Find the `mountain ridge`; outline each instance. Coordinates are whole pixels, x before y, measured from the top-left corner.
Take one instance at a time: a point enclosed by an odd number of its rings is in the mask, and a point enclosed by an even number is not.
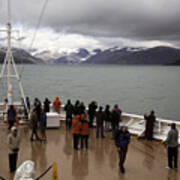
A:
[[[125,47],[121,49],[117,48],[111,48],[103,51],[87,59],[88,60],[83,63],[88,64],[116,64],[139,65],[143,64],[148,65],[158,65],[169,64],[174,63],[179,57],[180,59],[180,49],[178,49],[170,47],[162,46],[157,46],[159,47],[147,48],[138,50],[138,48],[132,48],[130,51],[129,47]]]
[[[104,50],[100,49],[89,50],[84,48],[80,48],[75,52],[69,53],[65,53],[61,56],[56,58],[50,58],[47,60],[48,56],[44,59],[31,55],[31,53],[24,50],[25,49],[21,49],[13,48],[12,50],[14,59],[17,64],[40,64],[44,63],[49,64],[64,64],[68,65],[83,64],[90,64],[88,65],[97,64],[103,64],[132,65],[179,65],[180,57],[180,49],[164,46],[159,46],[151,48],[139,47],[126,47],[120,48],[122,47],[115,47],[109,48]],[[0,63],[3,63],[4,59],[5,58],[6,48],[0,48]],[[48,50],[44,52],[45,53],[49,52]]]
[[[14,59],[15,63],[18,64],[44,64],[44,61],[42,59],[32,56],[30,53],[23,49],[13,48],[12,47],[12,52]],[[1,65],[4,61],[6,53],[6,48],[1,47],[0,50],[0,63]]]

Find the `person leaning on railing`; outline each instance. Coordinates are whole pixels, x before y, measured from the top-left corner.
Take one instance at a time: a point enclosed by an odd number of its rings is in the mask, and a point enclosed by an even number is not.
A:
[[[148,140],[152,140],[153,138],[154,122],[155,124],[156,118],[154,111],[152,110],[149,115],[145,114],[144,116],[145,122],[146,120],[145,131],[145,138]]]

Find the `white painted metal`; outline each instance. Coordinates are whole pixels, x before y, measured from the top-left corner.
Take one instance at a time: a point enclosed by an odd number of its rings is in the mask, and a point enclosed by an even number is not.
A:
[[[127,126],[129,130],[130,133],[137,136],[138,137],[143,137],[145,132],[145,123],[144,116],[135,114],[126,113],[122,113],[122,121],[120,122],[120,126]],[[180,121],[170,120],[160,118],[156,118],[156,121],[154,127],[154,133],[153,138],[155,139],[164,141],[166,139],[168,132],[170,129],[170,125],[173,123],[175,123],[178,130],[180,132]],[[63,110],[64,106],[63,104],[62,107],[60,116],[60,120],[63,121],[65,121],[66,117],[65,111]],[[179,134],[179,145],[180,143],[180,133]],[[96,122],[94,122],[94,125],[96,125]],[[52,103],[51,105],[51,110],[52,108]],[[87,108],[86,111],[88,110]]]
[[[60,126],[60,121],[61,119],[60,114],[59,114],[55,112],[51,112],[47,113],[47,128],[59,128]]]
[[[13,91],[12,82],[12,78],[15,78],[17,80],[19,87],[21,95],[22,99],[23,97],[24,104],[27,110],[28,108],[26,102],[23,88],[22,83],[17,70],[13,56],[11,48],[11,34],[12,30],[11,25],[11,2],[12,1],[8,0],[8,8],[7,6],[8,11],[8,15],[7,30],[2,30],[3,32],[6,31],[7,33],[7,50],[5,58],[1,72],[0,79],[1,80],[2,78],[6,78],[7,82],[7,93],[8,105],[14,104],[13,101]]]
[[[129,130],[130,133],[137,136],[138,137],[143,137],[145,132],[145,123],[144,116],[140,115],[126,113],[122,113],[122,121],[120,122],[120,126],[127,126]],[[171,122],[172,123],[176,123],[176,127],[180,133],[180,123],[179,121],[169,120],[158,118],[157,117],[154,127],[154,133],[153,138],[155,139],[164,141],[166,139],[168,132],[170,129]],[[60,119],[61,121],[65,121],[66,117],[65,113],[62,109],[60,116]],[[179,145],[180,143],[180,135],[179,137]],[[93,124],[96,125],[96,123]]]
[[[131,134],[138,135],[136,136],[140,137],[144,136],[145,128],[145,123],[144,116],[132,114],[124,113],[122,115],[122,123],[121,121],[120,125],[124,125],[128,126],[128,128]],[[154,127],[154,133],[153,138],[155,139],[164,141],[166,139],[168,132],[170,129],[170,125],[173,123],[177,124],[176,125],[177,130],[180,132],[180,122],[178,121],[171,120],[167,120],[159,118],[157,118]],[[179,145],[180,143],[180,135],[179,137]]]

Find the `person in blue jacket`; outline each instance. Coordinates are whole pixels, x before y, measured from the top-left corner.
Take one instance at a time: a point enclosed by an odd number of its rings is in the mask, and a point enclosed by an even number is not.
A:
[[[125,173],[124,163],[125,161],[128,149],[128,146],[130,142],[130,134],[127,127],[126,126],[122,126],[119,131],[118,129],[115,135],[115,144],[117,148],[119,156],[119,163],[120,171],[123,173]]]
[[[46,132],[47,120],[47,116],[45,111],[43,109],[42,115],[41,113],[40,126],[41,134],[42,138],[41,136],[42,139],[40,140],[45,141],[47,140]]]

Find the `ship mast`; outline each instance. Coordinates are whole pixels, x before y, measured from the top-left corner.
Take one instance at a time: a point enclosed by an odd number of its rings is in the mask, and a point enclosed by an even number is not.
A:
[[[13,102],[13,94],[11,80],[11,63],[12,59],[11,61],[12,57],[11,44],[11,16],[10,9],[11,11],[10,6],[10,0],[8,0],[8,12],[7,10],[8,14],[7,29],[7,33],[8,37],[7,35],[8,40],[7,49],[7,60],[8,64],[7,73],[7,94],[8,104],[12,104]]]
[[[7,3],[8,3],[7,6],[8,11],[7,18],[7,29],[2,31],[7,33],[7,49],[6,54],[2,68],[0,76],[0,81],[2,78],[6,78],[7,80],[7,97],[6,97],[8,101],[8,106],[11,105],[13,105],[13,89],[12,82],[13,78],[17,80],[19,87],[21,95],[22,98],[26,109],[28,111],[27,106],[21,80],[17,70],[15,62],[13,57],[11,43],[11,35],[12,31],[11,22],[11,4],[10,0],[8,0]]]

